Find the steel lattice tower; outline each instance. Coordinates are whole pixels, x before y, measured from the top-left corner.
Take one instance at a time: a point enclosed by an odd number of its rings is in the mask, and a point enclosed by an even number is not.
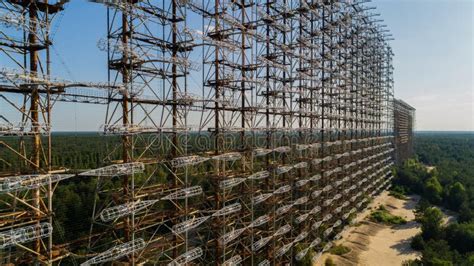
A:
[[[0,263],[24,263],[26,259],[41,263],[48,263],[54,260],[52,240],[52,194],[55,188],[51,183],[72,177],[57,169],[51,168],[51,110],[54,103],[54,95],[62,90],[63,81],[51,77],[50,62],[50,22],[63,10],[63,2],[53,4],[43,1],[3,1],[0,5],[0,22],[2,26],[0,41],[0,51],[2,55],[1,84],[1,104],[10,115],[1,114],[1,135],[10,135],[12,140],[0,141],[0,146],[7,151],[5,160],[15,159],[21,163],[11,168],[11,172],[6,173],[2,185],[2,196],[0,206],[0,223],[2,231],[7,233],[2,235],[1,248],[7,250],[6,255]],[[20,253],[20,257],[9,257],[10,253]]]
[[[8,67],[1,70],[0,97],[16,111],[20,125],[13,123],[11,112],[1,114],[0,144],[8,149],[7,153],[20,157],[22,164],[8,173],[0,173],[0,247],[12,263],[39,261],[48,264],[70,256],[86,265],[117,261],[139,264],[265,265],[294,264],[308,256],[315,260],[339,238],[354,214],[366,206],[368,199],[389,186],[393,157],[393,81],[392,52],[388,42],[390,36],[365,1],[251,0],[164,0],[96,0],[107,9],[107,37],[98,40],[98,48],[107,56],[108,80],[103,83],[69,81],[52,77],[49,66],[50,22],[64,7],[65,1],[9,1],[2,2],[0,46],[1,58],[8,58]],[[51,106],[57,101],[104,105],[106,109],[102,129],[105,139],[119,138],[118,144],[110,146],[100,168],[81,171],[51,167]],[[89,236],[70,243],[53,243],[52,193],[62,179],[79,177],[94,178],[96,186]],[[24,97],[15,104],[14,93]]]

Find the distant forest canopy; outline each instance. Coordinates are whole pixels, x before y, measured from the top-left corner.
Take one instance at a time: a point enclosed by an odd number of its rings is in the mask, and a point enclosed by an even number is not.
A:
[[[452,133],[444,132],[437,133],[429,132],[418,132],[415,137],[415,144],[416,158],[405,162],[403,166],[396,170],[393,190],[399,193],[414,193],[422,196],[416,215],[422,226],[422,233],[416,236],[412,241],[412,248],[422,251],[422,258],[408,263],[410,265],[474,265],[474,133],[468,132],[456,132]],[[442,212],[438,207],[443,207],[455,212],[457,221],[448,225],[444,225]]]
[[[120,142],[120,137],[116,136],[109,136],[105,137],[96,132],[60,132],[52,134],[52,152],[51,165],[55,168],[82,169],[88,169],[97,168],[104,165],[103,161],[110,157],[114,159],[119,159],[120,152],[109,154]],[[14,160],[11,158],[18,158],[12,152],[0,146],[0,158],[7,158],[6,161],[0,160],[0,172],[16,170],[21,170],[23,167],[20,160]],[[13,147],[17,147],[19,142],[17,137],[0,137],[0,140],[5,142]],[[32,140],[29,136],[24,138],[26,148],[33,146],[30,144]]]
[[[416,159],[407,161],[403,166],[395,170],[397,177],[394,182],[394,189],[400,193],[414,193],[422,195],[423,199],[418,215],[424,232],[413,241],[416,248],[422,250],[423,258],[419,263],[426,265],[474,265],[474,133],[464,132],[416,132],[415,137],[415,145]],[[56,231],[54,243],[63,243],[88,235],[90,226],[97,179],[88,177],[77,177],[60,182],[54,194],[54,227]],[[105,137],[97,132],[57,132],[52,134],[52,162],[54,166],[78,170],[92,169],[107,165],[112,161],[120,159],[121,150],[119,149],[121,141],[119,136],[109,136]],[[458,222],[446,227],[441,226],[438,212],[430,207],[431,205],[442,206],[459,213]],[[8,158],[9,165],[0,160],[0,171],[22,168],[19,161],[12,160],[15,156],[6,149],[0,147],[0,158]],[[12,145],[17,145],[17,139],[12,137],[0,137],[0,141],[4,141]],[[165,183],[166,169],[160,169],[155,175]],[[119,185],[119,179],[113,179],[109,185]],[[425,166],[435,166],[429,173]],[[28,137],[26,137],[26,145],[28,148]]]

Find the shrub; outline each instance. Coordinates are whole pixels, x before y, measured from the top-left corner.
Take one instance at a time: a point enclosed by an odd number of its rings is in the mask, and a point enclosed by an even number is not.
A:
[[[421,223],[422,235],[425,241],[435,238],[438,239],[442,238],[442,226],[443,214],[440,209],[434,207],[430,207],[425,209],[422,217],[417,220]]]
[[[390,191],[389,195],[395,197],[395,198],[403,200],[407,200],[408,198],[408,197],[401,193],[396,191]]]
[[[465,253],[474,252],[474,223],[467,223],[459,224],[455,223],[450,225],[446,228],[446,239],[451,247],[461,253]]]
[[[459,254],[456,252],[451,250],[447,242],[443,240],[430,240],[425,243],[425,248],[422,253],[422,261],[423,265],[453,265],[460,265],[455,263],[459,258]]]
[[[330,249],[330,253],[336,255],[343,255],[348,253],[352,250],[350,248],[342,245],[336,245]]]
[[[332,259],[333,258],[328,257],[330,258],[327,258],[325,262],[325,266],[336,266],[336,265]]]
[[[370,215],[370,220],[380,223],[396,225],[402,224],[406,224],[408,222],[402,217],[393,215],[389,213],[383,205],[382,205],[375,211],[373,211]]]
[[[394,185],[392,189],[390,191],[389,195],[390,195],[396,198],[404,200],[408,199],[407,195],[406,197],[407,192],[404,186]]]

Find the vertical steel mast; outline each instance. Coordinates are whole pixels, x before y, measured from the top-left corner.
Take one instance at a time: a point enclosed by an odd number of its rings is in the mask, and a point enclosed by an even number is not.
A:
[[[2,61],[0,92],[1,103],[6,113],[0,114],[3,134],[11,137],[0,141],[0,147],[6,151],[2,159],[11,166],[10,171],[1,174],[4,184],[0,206],[2,214],[0,220],[1,230],[10,230],[12,235],[5,238],[1,245],[9,251],[0,263],[52,263],[55,259],[52,242],[52,199],[55,183],[71,176],[59,174],[63,172],[51,164],[51,110],[52,104],[51,95],[57,93],[63,82],[51,77],[49,55],[49,50],[51,45],[50,32],[52,19],[63,10],[63,2],[45,1],[28,1],[3,1],[0,5],[1,29],[0,54]],[[14,239],[13,235],[19,239]]]
[[[10,0],[0,3],[0,56],[5,65],[0,67],[0,162],[5,172],[0,172],[0,263],[26,264],[37,263],[50,264],[68,256],[86,265],[108,263],[185,265],[190,264],[223,265],[296,265],[303,260],[316,262],[349,225],[353,216],[367,205],[367,200],[389,186],[394,150],[392,142],[394,120],[403,120],[395,132],[406,139],[411,133],[405,124],[412,123],[413,110],[394,113],[392,53],[388,42],[390,36],[363,1],[257,0],[96,0],[107,7],[107,35],[98,40],[98,50],[106,51],[108,78],[106,83],[68,81],[52,77],[49,64],[50,22],[63,8],[63,2]],[[108,153],[98,163],[98,168],[68,171],[51,164],[51,108],[57,101],[104,105],[105,109],[102,137]],[[59,180],[85,178],[96,186],[90,230],[74,241],[65,243],[53,234],[52,194]],[[396,108],[409,108],[399,103]]]

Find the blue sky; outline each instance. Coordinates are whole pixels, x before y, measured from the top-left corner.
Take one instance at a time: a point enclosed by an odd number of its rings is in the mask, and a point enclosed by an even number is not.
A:
[[[473,30],[474,24],[474,1],[468,0],[396,0],[377,0],[373,3],[395,37],[391,44],[395,54],[394,63],[395,94],[397,98],[401,98],[416,108],[417,130],[474,130],[474,99],[473,72],[474,56],[473,52],[474,38]]]
[[[394,63],[395,95],[417,108],[417,130],[474,130],[473,54],[474,36],[473,32],[474,18],[474,1],[466,0],[375,0],[370,4],[375,6],[396,39],[390,42],[395,54]],[[81,0],[75,0],[70,3],[59,21],[57,31],[53,39],[54,46],[52,50],[53,72],[56,76],[79,81],[103,81],[107,79],[106,53],[98,50],[97,41],[106,36],[106,9],[101,5],[88,3]],[[53,130],[98,130],[105,117],[104,106],[64,103],[57,103],[53,112]]]

